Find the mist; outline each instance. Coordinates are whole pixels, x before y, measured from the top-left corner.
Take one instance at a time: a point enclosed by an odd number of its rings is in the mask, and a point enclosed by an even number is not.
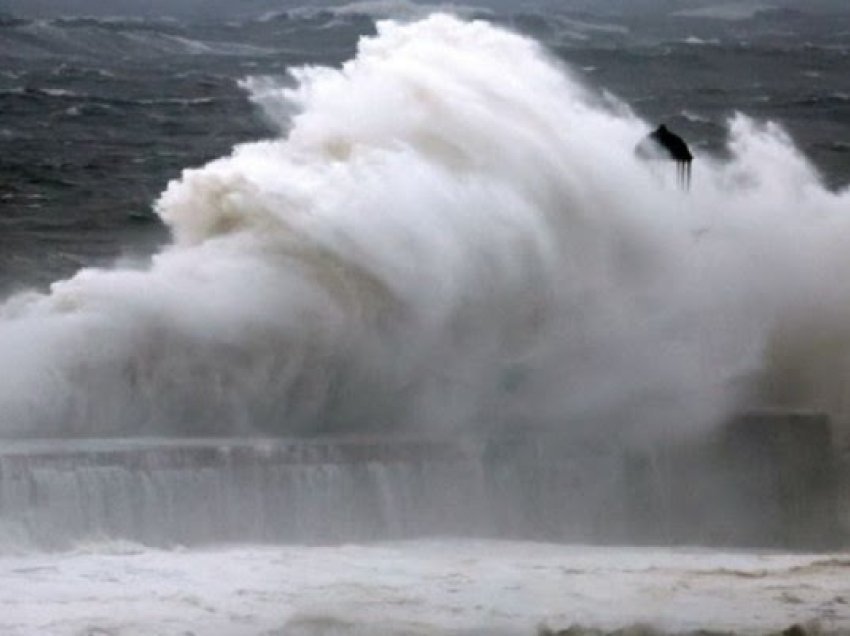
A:
[[[42,292],[13,296],[0,310],[4,379],[0,390],[5,435],[302,434],[375,430],[452,434],[554,429],[577,437],[644,439],[706,431],[740,407],[742,395],[778,361],[819,377],[844,361],[844,347],[833,347],[835,359],[814,355],[827,326],[836,342],[848,342],[841,325],[850,289],[828,283],[827,271],[840,271],[847,193],[830,193],[781,128],[739,115],[729,122],[729,161],[703,160],[689,196],[675,188],[674,176],[636,159],[632,149],[651,127],[621,102],[597,95],[533,41],[480,23],[464,23],[442,14],[409,26],[381,22],[378,38],[363,39],[356,58],[339,69],[309,68],[294,71],[287,83],[249,77],[243,86],[279,130],[273,140],[240,145],[229,155],[172,181],[155,207],[174,238],[145,268],[88,268]],[[842,385],[815,383],[807,396],[845,422]]]

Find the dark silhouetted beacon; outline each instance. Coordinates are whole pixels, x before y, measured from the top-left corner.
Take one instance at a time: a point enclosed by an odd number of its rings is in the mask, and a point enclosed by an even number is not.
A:
[[[638,156],[645,159],[655,159],[659,158],[670,159],[676,162],[677,170],[677,180],[680,187],[686,190],[690,188],[691,178],[691,167],[693,156],[686,142],[679,136],[669,130],[666,126],[662,124],[639,144],[636,149]]]

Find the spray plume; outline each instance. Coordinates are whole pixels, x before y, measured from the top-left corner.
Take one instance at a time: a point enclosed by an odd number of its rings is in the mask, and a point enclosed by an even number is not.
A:
[[[730,161],[699,157],[691,193],[678,190],[673,175],[656,173],[631,152],[649,128],[623,105],[589,91],[533,41],[483,23],[436,15],[411,24],[384,22],[342,69],[303,68],[284,87],[247,79],[246,86],[280,128],[280,138],[246,145],[170,184],[156,206],[174,239],[145,269],[86,269],[45,293],[13,296],[0,309],[0,425],[5,435],[298,434],[333,431],[398,430],[422,434],[555,428],[581,435],[641,437],[655,431],[701,430],[737,407],[742,379],[760,378],[765,386],[804,375],[802,400],[840,410],[847,391],[835,373],[848,365],[850,289],[842,237],[847,236],[850,193],[830,193],[780,129],[738,116],[730,123]]]

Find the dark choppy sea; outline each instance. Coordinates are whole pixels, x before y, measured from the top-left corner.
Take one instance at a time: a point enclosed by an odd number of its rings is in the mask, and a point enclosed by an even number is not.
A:
[[[234,144],[274,134],[237,83],[248,76],[281,76],[291,67],[302,65],[338,65],[352,56],[360,35],[373,33],[375,16],[355,11],[298,10],[235,22],[73,18],[50,20],[0,18],[0,293],[33,285],[43,286],[86,265],[108,264],[120,258],[143,258],[167,236],[150,206],[169,180],[185,169],[226,154]],[[621,97],[639,114],[653,121],[665,121],[684,134],[701,153],[723,153],[726,119],[735,111],[781,122],[822,173],[830,188],[844,188],[850,181],[850,11],[842,15],[811,15],[786,11],[765,11],[744,15],[702,13],[624,19],[585,14],[480,14],[540,39],[592,85]]]

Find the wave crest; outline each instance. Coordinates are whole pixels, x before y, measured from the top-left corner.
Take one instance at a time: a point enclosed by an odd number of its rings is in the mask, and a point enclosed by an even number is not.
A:
[[[6,379],[0,385],[6,432],[41,434],[299,432],[338,430],[494,431],[522,427],[557,427],[579,435],[642,436],[648,431],[700,430],[739,405],[743,378],[765,377],[765,352],[786,346],[775,341],[777,317],[806,311],[808,300],[824,291],[822,265],[842,267],[837,236],[845,234],[848,193],[831,194],[781,129],[739,116],[730,124],[732,158],[726,163],[699,156],[691,196],[677,191],[672,170],[639,162],[632,150],[649,128],[625,106],[585,88],[533,41],[480,22],[437,15],[409,24],[380,22],[377,36],[362,40],[356,57],[339,69],[303,68],[282,85],[246,82],[282,131],[279,139],[238,146],[230,156],[185,173],[159,199],[156,207],[175,239],[145,270],[86,270],[46,294],[14,298],[3,305],[0,337]],[[844,312],[845,283],[829,292]]]

